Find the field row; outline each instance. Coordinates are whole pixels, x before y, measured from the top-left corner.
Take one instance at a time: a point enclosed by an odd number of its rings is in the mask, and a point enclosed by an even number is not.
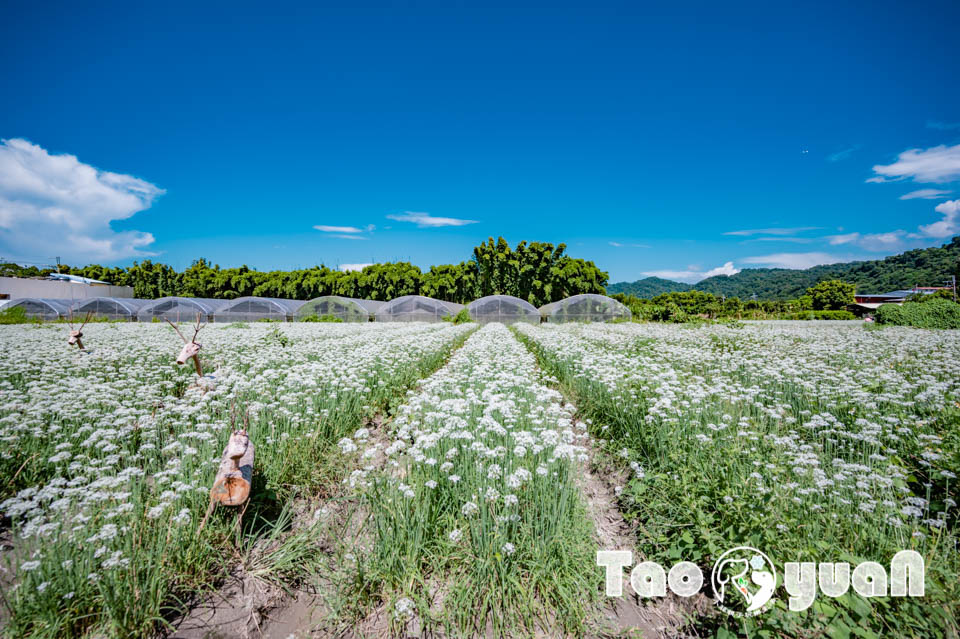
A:
[[[957,624],[957,475],[960,459],[960,334],[906,329],[865,330],[859,326],[684,326],[620,324],[477,326],[444,324],[304,324],[208,326],[199,335],[204,378],[172,362],[182,343],[166,325],[92,324],[83,330],[87,353],[69,349],[60,326],[9,326],[0,333],[0,508],[8,523],[3,588],[7,636],[142,636],[162,631],[236,565],[278,585],[310,582],[325,592],[326,628],[363,634],[528,635],[598,635],[606,601],[596,550],[631,550],[668,568],[678,561],[696,562],[706,573],[721,553],[740,544],[764,550],[778,566],[789,561],[888,563],[897,550],[916,549],[927,561],[925,598],[820,597],[806,613],[787,612],[785,596],[774,597],[774,610],[748,621],[714,614],[695,619],[699,631],[802,636],[830,627],[862,636],[936,636]],[[244,509],[216,509],[203,526],[213,479],[229,432],[246,427],[256,450],[252,496]],[[636,548],[602,548],[582,478],[591,468],[618,484],[602,507],[621,511],[636,529]]]
[[[867,600],[851,595],[819,602],[806,614],[787,613],[782,600],[776,614],[755,621],[791,634],[830,622],[833,628],[862,626],[877,633],[923,627],[935,634],[956,620],[952,606],[957,600],[956,472],[960,464],[957,428],[960,421],[960,334],[906,330],[867,331],[859,327],[714,327],[697,329],[652,325],[516,327],[599,427],[594,434],[609,453],[631,469],[632,478],[623,488],[620,505],[639,520],[643,547],[651,557],[665,561],[688,560],[708,565],[724,550],[742,543],[765,550],[777,561],[876,561],[886,566],[899,549],[917,549],[927,560],[928,591],[924,600]]]
[[[253,497],[246,518],[249,532],[269,519],[271,510],[296,493],[318,492],[339,480],[345,464],[334,442],[356,429],[424,375],[436,368],[472,327],[446,325],[339,325],[230,328],[209,327],[200,335],[202,362],[213,374],[198,380],[191,367],[176,368],[171,361],[180,348],[179,337],[167,326],[100,324],[85,328],[88,353],[67,350],[62,332],[54,328],[8,327],[0,334],[0,475],[5,478],[0,509],[13,525],[18,584],[4,595],[10,612],[7,631],[16,636],[75,636],[92,627],[109,636],[143,636],[175,612],[178,598],[188,597],[215,578],[217,550],[233,545],[232,517],[214,516],[201,535],[197,534],[224,443],[231,429],[246,427],[256,448]]]
[[[443,629],[452,636],[482,635],[487,627],[496,635],[526,636],[543,627],[552,633],[582,634],[590,602],[597,600],[599,581],[593,569],[597,547],[575,479],[578,465],[586,462],[587,425],[574,419],[574,408],[556,391],[546,386],[533,356],[500,324],[489,324],[474,334],[443,368],[424,381],[399,410],[392,424],[384,468],[361,473],[356,483],[370,514],[370,547],[358,553],[356,595],[374,592],[374,602],[386,604],[395,630],[418,635],[421,630]],[[366,459],[376,456],[363,432],[360,438],[341,441],[343,449]]]

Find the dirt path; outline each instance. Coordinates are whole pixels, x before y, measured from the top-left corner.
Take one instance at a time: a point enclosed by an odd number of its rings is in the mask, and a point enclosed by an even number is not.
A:
[[[666,597],[651,599],[640,599],[630,584],[630,567],[624,570],[621,587],[622,597],[605,597],[605,603],[588,625],[590,635],[597,637],[640,637],[651,639],[696,636],[688,627],[691,618],[707,612],[712,607],[709,599],[701,593],[691,598],[681,598],[669,591]],[[626,485],[630,478],[628,470],[603,457],[591,438],[587,444],[589,458],[582,466],[577,482],[594,526],[598,550],[630,550],[633,557],[633,566],[647,558],[638,546],[633,526],[625,520],[618,506],[617,489]],[[576,398],[561,384],[551,384],[570,403],[577,405]],[[536,351],[524,339],[519,340],[537,357]]]
[[[341,558],[354,548],[364,515],[349,490],[345,489],[329,499],[300,501],[290,530],[285,533],[284,538],[313,529],[315,551],[323,554],[324,569],[321,574],[313,574],[307,583],[281,584],[249,573],[242,562],[234,566],[229,577],[218,591],[204,598],[176,623],[176,630],[169,635],[170,639],[246,639],[321,636],[340,636],[330,617],[337,588],[335,582]],[[382,451],[388,438],[384,420],[379,417],[365,426],[369,432],[369,444]],[[276,546],[275,542],[253,550],[246,564],[255,564],[259,558]],[[373,471],[382,466],[385,457],[380,454],[362,461],[367,470]]]
[[[249,574],[241,563],[234,566],[227,580],[217,591],[205,597],[174,624],[175,630],[168,635],[169,639],[237,639],[364,636],[355,634],[332,619],[338,588],[336,582],[350,569],[342,564],[354,553],[362,552],[364,521],[367,515],[352,490],[344,484],[334,497],[327,499],[302,500],[288,536],[319,522],[322,526],[318,541],[318,551],[324,553],[327,570],[312,576],[311,583],[281,586]],[[369,432],[362,448],[375,452],[372,456],[358,459],[355,467],[371,473],[382,469],[386,461],[384,450],[390,443],[387,417],[381,414],[362,425]],[[452,349],[437,369],[442,368],[470,335]]]
[[[684,631],[689,619],[711,607],[709,601],[701,594],[691,598],[681,598],[671,593],[663,598],[644,600],[637,597],[630,584],[629,568],[624,570],[622,582],[622,597],[609,597],[596,619],[592,621],[592,632],[596,637],[628,636],[648,639],[691,636]],[[630,550],[633,554],[634,564],[646,559],[638,547],[632,526],[623,518],[617,504],[616,487],[626,485],[628,474],[609,463],[601,463],[597,450],[592,445],[589,449],[590,460],[585,463],[578,481],[589,513],[594,523],[599,550]]]
[[[338,497],[302,506],[292,532],[309,521],[303,514],[320,512],[326,521],[323,545],[328,570],[308,584],[286,590],[245,573],[239,564],[218,592],[206,598],[179,622],[171,637],[179,639],[239,639],[303,637],[389,637],[391,616],[385,608],[373,610],[353,626],[334,619],[339,580],[350,578],[350,554],[363,553],[366,543],[365,526],[366,512],[349,487]],[[603,605],[587,623],[588,637],[642,637],[648,639],[690,636],[687,626],[690,618],[709,609],[709,601],[702,595],[687,599],[672,595],[652,600],[640,600],[629,583],[629,568],[623,572],[622,597],[606,598]],[[581,467],[577,482],[594,526],[598,550],[631,550],[635,563],[644,560],[631,526],[623,517],[618,507],[617,486],[624,486],[629,478],[626,470],[605,459],[590,441],[588,448],[589,458]],[[386,460],[382,452],[390,442],[387,419],[381,417],[367,425],[370,435],[364,447],[378,450],[372,457],[358,460],[357,467],[373,473],[383,469]],[[421,628],[409,626],[404,633],[408,638],[422,636]],[[442,585],[438,585],[438,598],[442,600]],[[584,570],[598,569],[591,565]]]

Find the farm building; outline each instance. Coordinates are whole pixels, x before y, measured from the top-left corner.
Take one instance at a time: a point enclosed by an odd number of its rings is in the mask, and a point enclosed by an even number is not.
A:
[[[507,324],[522,322],[534,324],[540,324],[541,318],[538,309],[531,304],[517,297],[505,295],[491,295],[476,300],[466,307],[472,320],[481,324],[496,322]]]
[[[431,322],[442,321],[444,317],[455,315],[465,307],[460,304],[438,300],[423,296],[410,295],[397,298],[383,305],[375,314],[376,322],[414,322],[418,321]]]
[[[861,314],[875,310],[883,304],[902,304],[913,295],[921,294],[925,295],[932,294],[940,290],[952,290],[948,287],[916,287],[912,289],[904,289],[892,291],[881,294],[857,294],[854,296],[855,302],[849,306],[850,310],[856,313]]]
[[[292,321],[297,310],[305,304],[304,301],[248,296],[226,301],[224,305],[214,311],[213,317],[215,322],[256,321],[260,320],[287,321]]]
[[[115,320],[123,320],[136,321],[138,311],[151,302],[150,301],[130,298],[94,297],[74,302],[69,308],[74,317],[83,318],[87,313],[91,313],[93,317]]]
[[[145,322],[169,320],[173,322],[193,322],[196,318],[198,312],[201,316],[201,321],[212,321],[216,311],[224,307],[229,302],[225,300],[202,298],[174,297],[164,297],[150,302],[139,310],[137,316],[139,321]]]
[[[631,311],[623,304],[607,296],[596,294],[579,294],[542,306],[539,310],[544,320],[551,323],[570,322],[606,322],[620,320],[629,320],[632,316]]]
[[[53,274],[48,278],[0,277],[0,299],[32,298],[76,300],[97,297],[111,297],[132,298],[134,294],[133,288],[124,286],[114,286],[104,282],[73,276]]]
[[[337,296],[322,296],[308,301],[300,307],[294,317],[295,321],[303,321],[308,318],[318,318],[326,316],[331,316],[346,322],[368,322],[376,311],[387,303],[382,302]]]

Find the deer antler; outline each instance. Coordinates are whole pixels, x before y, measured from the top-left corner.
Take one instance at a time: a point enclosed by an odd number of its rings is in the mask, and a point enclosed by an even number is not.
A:
[[[204,328],[206,324],[201,324],[201,313],[197,311],[196,319],[195,332],[192,341],[196,343],[196,338],[202,328]]]
[[[68,344],[72,345],[76,344],[82,352],[85,349],[81,340],[82,336],[82,330],[90,316],[89,311],[83,324],[78,328],[80,329],[75,328],[73,321],[73,312],[71,308],[68,319],[70,327],[70,334],[68,338]]]
[[[80,328],[81,331],[92,316],[92,311],[88,311]]]
[[[189,343],[188,341],[179,330],[177,326],[172,323],[169,319],[164,320],[172,327],[181,338],[182,340],[185,344]]]

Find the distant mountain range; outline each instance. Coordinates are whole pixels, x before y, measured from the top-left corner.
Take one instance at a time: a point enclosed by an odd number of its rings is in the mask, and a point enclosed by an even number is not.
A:
[[[862,261],[818,266],[802,270],[774,268],[758,268],[744,269],[732,276],[721,275],[707,278],[693,285],[650,276],[634,282],[615,283],[606,287],[608,294],[622,293],[644,298],[651,298],[663,293],[693,290],[708,292],[720,296],[750,299],[755,295],[757,300],[793,299],[803,295],[808,288],[823,280],[840,279],[855,284],[858,293],[879,293],[918,286],[943,286],[952,274],[960,277],[960,235],[949,243],[939,247],[913,250],[880,260]]]

